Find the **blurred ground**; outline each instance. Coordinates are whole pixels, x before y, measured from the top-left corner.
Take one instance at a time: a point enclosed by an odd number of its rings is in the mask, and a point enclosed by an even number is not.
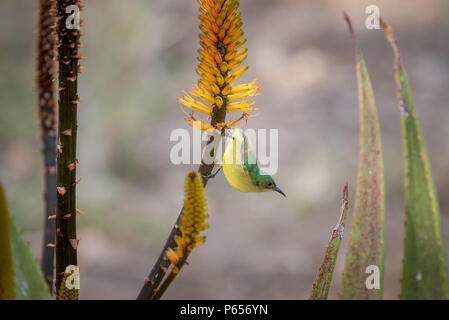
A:
[[[257,98],[261,116],[250,120],[248,125],[255,128],[280,128],[279,170],[275,179],[289,197],[285,199],[277,194],[241,194],[231,188],[221,175],[207,186],[210,218],[206,244],[191,255],[190,262],[167,292],[166,298],[215,299],[306,299],[331,231],[337,219],[341,192],[345,181],[349,180],[352,200],[355,189],[358,155],[358,103],[353,52],[341,11],[346,11],[352,18],[370,70],[378,107],[383,138],[386,180],[387,212],[385,299],[397,299],[400,288],[403,230],[403,169],[399,119],[393,79],[393,55],[381,31],[364,29],[365,7],[377,3],[383,17],[393,26],[409,73],[438,188],[447,251],[449,232],[449,138],[449,89],[448,1],[381,1],[350,0],[345,1],[241,0],[241,8],[249,50],[247,80],[259,77],[263,94]],[[169,161],[169,134],[172,129],[186,126],[175,98],[195,80],[196,52],[199,48],[196,1],[146,0],[87,1],[82,17],[85,21],[82,54],[87,56],[86,69],[80,80],[79,118],[83,128],[79,133],[79,171],[78,206],[87,213],[79,218],[82,299],[134,299],[161,249],[181,207],[184,175],[195,166],[174,166]],[[6,186],[12,212],[25,231],[38,258],[42,233],[42,182],[38,124],[35,118],[35,95],[33,91],[35,2],[20,0],[0,0],[0,178]],[[348,231],[341,249],[330,296],[336,298],[339,291]]]

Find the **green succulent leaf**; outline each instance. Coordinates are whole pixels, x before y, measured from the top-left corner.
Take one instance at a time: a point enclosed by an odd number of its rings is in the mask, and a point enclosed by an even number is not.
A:
[[[36,300],[47,299],[51,299],[50,292],[35,258],[31,251],[25,238],[8,212],[4,190],[0,183],[0,299],[31,299]]]
[[[11,300],[15,299],[14,278],[14,274],[12,253],[10,239],[10,230],[9,215],[7,207],[6,199],[4,191],[2,186],[0,183],[0,300]]]
[[[23,300],[41,300],[52,299],[51,295],[40,268],[23,234],[19,229],[12,218],[10,222],[11,234],[11,241],[13,253],[16,298]]]
[[[360,123],[360,148],[358,177],[352,225],[346,258],[342,289],[340,295],[341,299],[382,299],[382,292],[384,261],[384,231],[385,211],[384,188],[384,178],[380,129],[374,95],[369,75],[362,52],[356,41],[349,18],[345,15],[350,29],[350,33],[354,44],[356,60],[359,97]],[[373,286],[367,286],[367,279],[373,275]]]
[[[401,121],[405,167],[405,192],[406,234],[404,246],[403,273],[401,299],[449,299],[449,290],[445,258],[444,253],[438,201],[426,146],[416,110],[414,101],[407,74],[405,70],[390,26],[382,21],[386,36],[392,47],[395,55],[395,76]]]

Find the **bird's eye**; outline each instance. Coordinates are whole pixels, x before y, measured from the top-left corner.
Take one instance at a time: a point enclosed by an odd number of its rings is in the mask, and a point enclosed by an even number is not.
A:
[[[273,185],[273,183],[272,182],[268,182],[267,185],[268,187],[272,187]]]

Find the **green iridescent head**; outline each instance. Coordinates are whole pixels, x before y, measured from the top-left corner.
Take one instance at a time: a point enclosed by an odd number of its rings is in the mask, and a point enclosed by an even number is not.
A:
[[[258,183],[259,187],[263,189],[265,191],[275,191],[281,194],[285,197],[286,197],[285,193],[278,187],[277,186],[274,180],[270,175],[262,174],[259,177],[259,181]]]

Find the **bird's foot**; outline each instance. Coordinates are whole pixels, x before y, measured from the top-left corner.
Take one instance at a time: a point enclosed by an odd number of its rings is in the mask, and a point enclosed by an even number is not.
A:
[[[222,168],[222,166],[220,166],[215,172],[208,175],[203,175],[201,176],[205,179],[210,179],[215,177]]]

